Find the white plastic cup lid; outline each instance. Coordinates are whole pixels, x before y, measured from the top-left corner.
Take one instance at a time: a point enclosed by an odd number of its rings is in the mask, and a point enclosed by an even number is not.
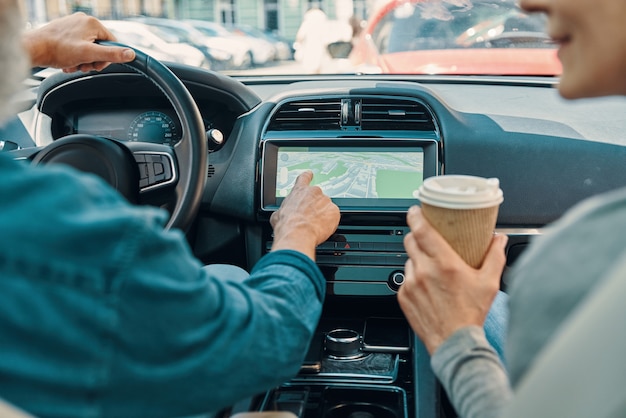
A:
[[[486,178],[464,175],[442,175],[425,179],[418,191],[418,197],[420,201],[432,206],[454,209],[478,209],[490,207],[503,203],[503,193],[499,186],[499,179],[495,178]]]

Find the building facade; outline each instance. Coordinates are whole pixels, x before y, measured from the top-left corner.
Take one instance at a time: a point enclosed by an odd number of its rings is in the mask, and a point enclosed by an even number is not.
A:
[[[325,11],[330,19],[347,21],[353,16],[363,20],[367,15],[367,11],[373,7],[377,0],[52,0],[21,0],[24,14],[28,22],[35,26],[52,19],[78,11],[82,11],[102,19],[119,19],[129,16],[145,15],[162,17],[202,19],[224,24],[243,24],[253,26],[261,29],[274,31],[287,39],[293,40],[305,12],[312,7],[320,7]]]

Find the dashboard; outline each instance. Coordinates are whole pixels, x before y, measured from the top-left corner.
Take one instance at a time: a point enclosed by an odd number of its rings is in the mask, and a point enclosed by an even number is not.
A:
[[[382,150],[416,163],[401,163],[412,184],[404,191],[392,180],[385,183],[396,185],[376,198],[355,184],[352,197],[335,190],[339,177],[325,190],[335,194],[344,212],[375,211],[402,213],[414,200],[412,193],[424,177],[444,173],[498,177],[506,196],[497,221],[500,227],[538,228],[558,218],[565,210],[586,197],[619,187],[624,183],[621,173],[624,154],[622,113],[626,105],[621,97],[568,102],[559,98],[552,79],[458,78],[382,76],[315,77],[309,80],[287,77],[234,79],[204,70],[173,66],[173,70],[184,80],[200,109],[209,145],[211,171],[204,194],[202,215],[227,216],[250,222],[263,221],[289,188],[281,180],[289,181],[295,173],[283,159],[293,157],[320,174],[331,169],[332,162],[351,155],[352,161],[335,170],[353,170],[360,162],[380,159]],[[121,69],[122,73],[105,72],[97,78],[58,74],[43,81],[37,100],[37,113],[27,128],[32,145],[44,146],[70,133],[86,133],[110,137],[123,141],[144,141],[175,146],[182,132],[171,105],[154,86],[132,71]],[[211,141],[211,133],[217,131],[221,141]],[[373,170],[391,174],[375,164]]]
[[[314,170],[316,183],[341,207],[342,219],[336,234],[317,248],[317,262],[327,281],[326,302],[316,338],[299,377],[249,403],[251,409],[262,409],[288,398],[301,407],[299,417],[310,417],[303,410],[319,410],[342,389],[355,398],[376,399],[394,405],[396,417],[447,416],[440,403],[446,399],[430,369],[423,346],[410,333],[394,298],[403,281],[405,220],[406,209],[417,202],[414,192],[425,178],[442,174],[464,174],[499,178],[505,197],[498,216],[497,230],[508,235],[507,264],[512,265],[531,240],[545,227],[582,199],[625,185],[626,145],[624,141],[626,102],[618,97],[569,102],[560,99],[550,78],[525,78],[346,75],[307,77],[288,76],[231,78],[213,72],[171,64],[171,69],[182,79],[198,105],[207,136],[209,165],[200,210],[187,238],[194,252],[204,263],[229,263],[250,269],[273,245],[269,220],[302,169]],[[55,74],[41,82],[33,107],[20,114],[24,129],[8,132],[21,143],[40,148],[70,134],[80,133],[107,137],[127,142],[140,141],[176,147],[183,131],[171,105],[151,83],[128,69],[112,66],[99,75]],[[371,343],[365,349],[387,367],[374,373],[369,364],[336,362],[320,357],[320,344],[336,329],[353,329]]]

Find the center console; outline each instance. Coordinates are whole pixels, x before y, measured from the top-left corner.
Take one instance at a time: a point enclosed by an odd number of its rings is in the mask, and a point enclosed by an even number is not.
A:
[[[288,410],[300,417],[379,417],[402,418],[412,416],[413,405],[409,402],[413,399],[411,361],[410,355],[412,344],[408,326],[401,317],[375,317],[361,318],[344,315],[334,317],[326,315],[316,333],[299,374],[289,382],[268,393],[263,401],[262,410]]]
[[[313,185],[318,185],[340,208],[342,216],[339,227],[333,236],[316,248],[316,261],[326,280],[326,298],[320,323],[298,375],[290,381],[267,393],[254,409],[261,411],[290,411],[300,418],[403,418],[435,415],[425,411],[436,407],[435,385],[425,349],[412,333],[398,305],[396,294],[404,280],[404,265],[407,259],[402,240],[408,232],[405,219],[407,208],[416,203],[415,193],[425,178],[438,174],[438,144],[435,140],[411,139],[338,138],[280,139],[267,140],[263,143],[260,168],[261,192],[260,200],[261,216],[269,217],[291,190],[297,176],[305,170],[313,170]],[[272,232],[269,226],[263,232],[264,249],[268,252],[272,245]],[[421,401],[421,392],[428,393],[429,405]]]

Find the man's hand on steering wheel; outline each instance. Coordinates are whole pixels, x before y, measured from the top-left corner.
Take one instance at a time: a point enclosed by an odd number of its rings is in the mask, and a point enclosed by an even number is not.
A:
[[[93,17],[80,12],[62,18],[54,20],[40,28],[26,32],[22,38],[23,45],[31,59],[31,65],[37,67],[51,67],[63,69],[64,72],[70,72],[81,71],[86,72],[94,70],[100,71],[112,63],[124,63],[132,61],[135,57],[133,48],[97,45],[94,41],[116,41],[115,36],[103,26],[101,22]]]

